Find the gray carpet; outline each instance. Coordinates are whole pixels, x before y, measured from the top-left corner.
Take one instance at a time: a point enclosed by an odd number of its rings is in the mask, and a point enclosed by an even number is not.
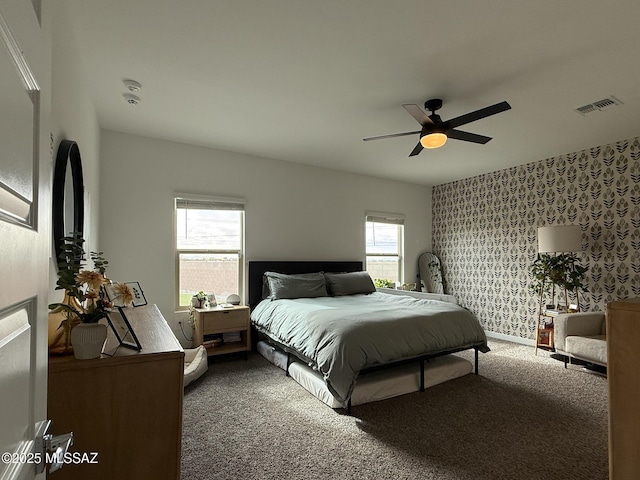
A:
[[[185,390],[182,455],[182,479],[393,479],[483,480],[516,479],[598,480],[608,478],[607,441],[607,379],[572,366],[565,370],[562,363],[543,353],[536,357],[532,347],[492,340],[490,354],[480,354],[480,376],[470,375],[430,388],[424,393],[416,393],[352,408],[352,417],[325,406],[277,368],[255,353],[246,360],[238,358],[213,361],[206,375]],[[472,354],[458,354],[472,360]]]

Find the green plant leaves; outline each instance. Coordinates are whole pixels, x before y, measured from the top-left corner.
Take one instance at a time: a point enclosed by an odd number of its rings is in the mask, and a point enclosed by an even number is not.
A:
[[[575,255],[562,253],[558,255],[543,254],[539,254],[530,267],[530,272],[535,280],[530,286],[531,290],[538,295],[544,292],[548,292],[551,286],[555,285],[570,291],[579,291],[588,292],[584,282],[588,268],[579,264]]]
[[[58,258],[58,279],[56,283],[56,289],[68,290],[70,296],[76,297],[81,303],[84,299],[84,294],[78,287],[76,283],[76,276],[84,266],[84,251],[82,246],[84,240],[79,232],[74,232],[72,236],[64,237],[60,246],[61,252]]]

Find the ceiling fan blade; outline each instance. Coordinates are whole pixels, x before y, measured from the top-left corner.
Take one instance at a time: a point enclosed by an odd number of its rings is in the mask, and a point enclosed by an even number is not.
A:
[[[414,104],[403,104],[402,106],[419,124],[423,126],[426,124],[432,124],[433,122],[428,116],[418,105]]]
[[[497,104],[487,107],[478,110],[452,119],[445,122],[449,128],[453,128],[499,113],[511,109],[511,107],[508,102],[504,101]]]
[[[385,135],[372,137],[364,138],[363,141],[367,141],[383,139],[392,138],[412,135],[419,134],[422,132],[420,131],[416,131],[412,132],[408,132],[392,134]]]
[[[409,157],[417,155],[423,150],[423,147],[421,143],[419,141],[416,146],[409,155]]]
[[[472,133],[467,132],[458,130],[449,130],[446,134],[448,138],[481,144],[485,144],[490,141],[493,137],[489,137]]]

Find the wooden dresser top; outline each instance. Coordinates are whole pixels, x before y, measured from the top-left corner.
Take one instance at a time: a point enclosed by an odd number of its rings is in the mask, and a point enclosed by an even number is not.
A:
[[[142,347],[141,351],[136,350],[119,345],[112,330],[108,328],[107,341],[103,351],[103,355],[99,358],[90,360],[77,360],[73,355],[49,356],[49,370],[64,370],[70,368],[93,368],[111,365],[118,363],[149,361],[153,357],[160,355],[183,356],[184,352],[182,347],[176,338],[171,329],[155,304],[138,307],[132,307],[124,309],[125,314]]]

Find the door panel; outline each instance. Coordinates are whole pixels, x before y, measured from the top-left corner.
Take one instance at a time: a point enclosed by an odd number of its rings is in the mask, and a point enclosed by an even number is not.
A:
[[[39,88],[34,82],[34,78],[13,32],[1,8],[0,10],[0,36],[4,45],[0,50],[0,105],[3,113],[0,117],[0,144],[2,148],[2,167],[0,171],[0,215],[6,220],[20,223],[33,228],[35,218],[32,211],[37,176],[33,172],[37,165],[38,119],[38,106]]]
[[[25,403],[25,394],[30,391],[31,368],[30,353],[31,335],[30,316],[29,312],[33,310],[33,302],[28,302],[7,309],[0,314],[0,363],[3,372],[11,375],[0,375],[0,389],[2,396],[0,403],[0,413],[1,417],[0,442],[2,453],[8,452],[14,454],[25,451],[29,451],[30,445],[29,431],[30,415],[29,402]],[[1,468],[11,466],[15,469],[27,467],[20,462],[18,456],[10,460],[19,460],[13,464],[3,458]],[[13,403],[17,401],[22,403]]]
[[[38,79],[50,85],[50,45],[49,34],[42,29],[39,3],[28,0],[0,0],[0,375],[0,452],[3,456],[0,462],[0,478],[11,480],[36,478],[33,455],[36,424],[46,419],[47,331],[48,267],[51,248],[50,233],[51,217],[49,188],[51,163],[41,157],[41,152],[48,152],[46,135],[41,132],[48,132],[48,107],[42,108],[42,92]]]

